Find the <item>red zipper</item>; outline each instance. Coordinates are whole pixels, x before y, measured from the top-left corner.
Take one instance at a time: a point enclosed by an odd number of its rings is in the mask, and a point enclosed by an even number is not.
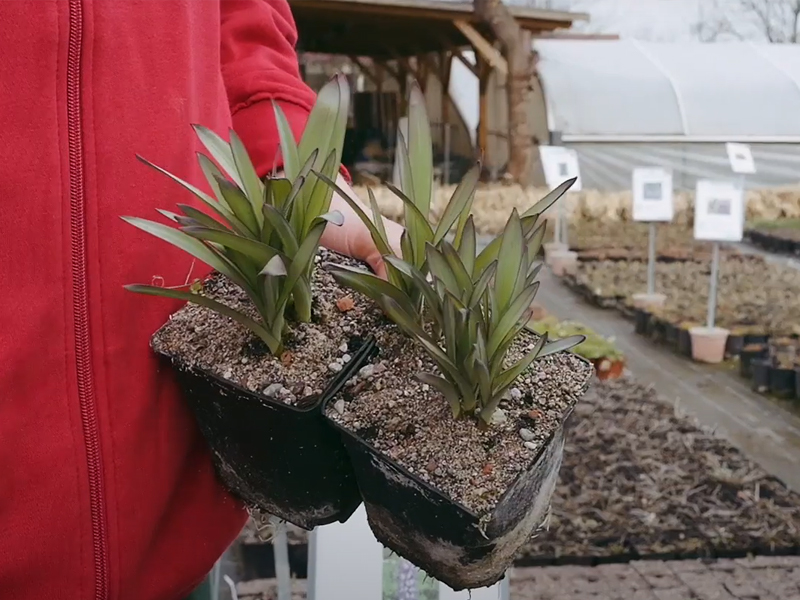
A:
[[[100,439],[91,355],[87,275],[84,171],[81,106],[81,62],[83,35],[83,11],[82,0],[69,0],[69,26],[67,80],[67,112],[70,180],[70,209],[74,323],[77,381],[80,409],[88,466],[88,479],[90,495],[90,508],[95,575],[94,600],[108,600],[108,549]]]

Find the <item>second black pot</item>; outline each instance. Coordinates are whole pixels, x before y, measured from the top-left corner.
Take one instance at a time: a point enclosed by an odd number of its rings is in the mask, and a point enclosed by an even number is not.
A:
[[[678,336],[677,351],[682,356],[690,358],[692,357],[692,342],[690,332],[688,329],[679,326],[678,331]]]
[[[490,586],[502,579],[519,549],[545,521],[557,481],[564,450],[564,430],[571,413],[564,415],[562,423],[525,470],[520,473],[505,492],[492,512],[482,518],[453,500],[376,449],[356,434],[331,420],[331,424],[339,430],[350,455],[373,534],[379,542],[456,591]]]
[[[358,351],[321,396],[300,401],[301,407],[292,406],[256,393],[204,371],[188,368],[178,360],[161,355],[171,362],[184,396],[210,449],[217,474],[232,493],[250,507],[276,516],[307,530],[338,521],[345,522],[362,502],[347,452],[338,433],[330,428],[321,411],[323,400],[330,394],[335,394],[370,356],[370,348],[366,345]]]

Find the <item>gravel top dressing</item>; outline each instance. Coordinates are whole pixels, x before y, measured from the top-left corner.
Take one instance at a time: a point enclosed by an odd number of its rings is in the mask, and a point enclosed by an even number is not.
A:
[[[438,372],[436,368],[416,343],[404,337],[392,326],[378,332],[378,343],[382,353],[375,362],[363,367],[359,375],[350,381],[344,393],[328,406],[327,414],[337,422],[354,432],[416,476],[438,488],[447,496],[480,516],[489,513],[519,473],[529,466],[584,392],[593,372],[591,366],[569,353],[561,353],[537,360],[509,391],[490,427],[481,429],[474,419],[454,419],[449,404],[439,393],[416,379],[415,374],[420,371]],[[508,360],[518,360],[537,338],[531,334],[522,337],[509,351]]]
[[[338,285],[325,269],[317,268],[312,281],[312,293],[314,298],[312,322],[290,326],[285,345],[286,350],[280,358],[272,356],[262,341],[240,324],[207,308],[189,303],[172,315],[168,323],[153,337],[153,349],[176,358],[188,366],[205,370],[254,392],[258,392],[287,404],[295,404],[298,399],[320,392],[329,379],[344,366],[360,343],[360,339],[383,321],[383,316],[369,300]],[[257,319],[256,311],[242,290],[222,276],[216,275],[203,288],[207,295]],[[361,264],[321,248],[316,263],[329,261],[356,266]]]

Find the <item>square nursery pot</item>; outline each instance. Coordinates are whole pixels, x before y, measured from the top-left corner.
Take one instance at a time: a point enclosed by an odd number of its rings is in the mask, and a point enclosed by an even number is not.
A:
[[[795,368],[795,401],[800,405],[800,366]]]
[[[751,361],[751,367],[752,375],[751,386],[753,390],[759,393],[765,393],[769,391],[770,376],[770,372],[772,369],[771,361],[767,358],[759,358]]]
[[[306,529],[348,519],[362,501],[349,458],[338,432],[331,429],[321,412],[327,394],[335,394],[373,353],[375,347],[360,336],[383,316],[365,299],[348,297],[352,304],[347,311],[338,310],[335,300],[349,294],[320,269],[312,284],[313,293],[324,302],[313,321],[290,335],[318,340],[313,351],[324,354],[310,388],[308,370],[298,367],[294,372],[270,367],[274,360],[264,361],[264,373],[250,372],[248,386],[230,370],[256,369],[266,351],[244,328],[209,310],[188,303],[151,337],[151,347],[165,362],[170,362],[184,397],[208,445],[217,474],[229,490],[247,506],[278,517]],[[213,275],[203,284],[210,296],[241,303],[246,298],[240,289],[220,275]],[[310,360],[305,353],[313,350],[301,344],[291,343],[287,357],[281,357],[280,364]],[[337,370],[327,363],[328,358],[347,354],[350,358],[336,363]],[[224,367],[204,368],[218,360],[225,357]],[[291,372],[291,378],[278,383],[270,380]],[[330,352],[320,348],[325,342],[338,346]],[[322,251],[322,256],[336,259],[332,252]],[[293,401],[283,401],[290,393]]]
[[[768,352],[768,348],[767,344],[750,344],[742,346],[739,356],[740,376],[750,380],[753,376],[753,365],[754,361],[767,358]]]
[[[566,422],[574,407],[573,403],[535,453],[531,450],[529,462],[513,479],[494,505],[487,512],[479,514],[453,499],[378,449],[362,436],[331,418],[331,410],[325,413],[341,433],[350,454],[372,531],[379,542],[456,591],[490,586],[500,580],[511,566],[519,550],[543,525],[549,512],[550,500],[556,485],[563,454]],[[579,396],[586,392],[593,370],[587,360],[572,355],[586,367],[581,376]],[[344,405],[344,397],[335,402]]]
[[[370,356],[371,347],[364,345],[321,395],[303,399],[295,406],[255,393],[206,371],[187,367],[178,359],[162,354],[162,358],[170,361],[183,394],[210,449],[217,474],[231,492],[248,506],[278,517],[307,530],[338,521],[345,522],[362,502],[347,452],[338,433],[328,425],[321,412],[324,399],[330,394],[335,394]]]
[[[692,358],[692,340],[690,330],[683,326],[679,326],[678,330],[677,351],[680,355],[688,358]]]
[[[551,259],[553,254],[558,252],[562,252],[569,251],[569,246],[562,242],[549,242],[543,244],[543,248],[545,257],[545,264],[551,265]]]
[[[551,251],[548,255],[550,259],[549,264],[553,273],[554,274],[559,277],[575,274],[577,269],[577,253],[569,250],[564,251],[558,250],[560,251]]]
[[[796,376],[794,368],[782,368],[775,366],[770,366],[768,373],[768,384],[769,392],[776,397],[784,399],[793,399],[796,391]]]
[[[648,323],[651,316],[649,312],[643,309],[635,308],[634,313],[635,332],[638,334],[643,335],[647,332],[648,327]]]

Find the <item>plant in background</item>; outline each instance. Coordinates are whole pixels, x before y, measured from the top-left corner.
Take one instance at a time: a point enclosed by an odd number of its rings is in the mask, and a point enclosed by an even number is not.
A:
[[[409,93],[408,139],[398,130],[399,148],[397,158],[400,175],[400,188],[386,184],[403,202],[405,229],[401,239],[401,256],[397,256],[388,239],[374,194],[369,190],[372,219],[361,209],[358,202],[350,197],[329,178],[323,177],[349,204],[369,229],[375,245],[385,257],[398,258],[424,276],[429,274],[428,244],[438,248],[450,233],[454,233],[452,245],[455,250],[474,257],[476,249],[476,238],[474,224],[467,226],[481,170],[480,161],[471,168],[457,186],[435,228],[429,224],[433,185],[433,163],[431,134],[423,94],[415,83]],[[373,298],[376,289],[391,297],[403,307],[417,315],[418,323],[423,321],[424,297],[413,277],[405,270],[397,268],[393,260],[386,260],[388,282],[359,269],[341,265],[332,265],[333,273],[338,282]],[[564,182],[522,215],[521,224],[527,247],[539,252],[539,245],[530,244],[535,237],[541,241],[544,230],[538,231],[536,227],[538,218],[574,184],[575,178]],[[470,264],[470,276],[474,276],[473,271],[483,271],[498,255],[501,239],[496,237]],[[532,262],[536,255],[527,257]]]
[[[586,336],[584,341],[572,348],[572,352],[591,361],[604,358],[614,361],[623,359],[623,354],[614,343],[613,338],[606,338],[587,326],[573,321],[560,321],[552,316],[530,324],[530,328],[539,335],[547,334],[549,339],[559,339],[579,335]]]
[[[423,297],[427,315],[432,321],[428,326],[420,324],[414,305],[389,283],[367,283],[361,287],[405,333],[417,341],[437,366],[441,373],[419,373],[417,378],[438,390],[449,402],[455,417],[473,415],[488,424],[506,391],[534,360],[572,347],[584,340],[584,336],[576,336],[549,343],[545,334],[521,358],[508,364],[509,351],[525,329],[524,317],[540,285],[535,280],[541,266],[536,259],[544,233],[544,224],[535,229],[533,236],[525,237],[522,220],[515,209],[498,241],[497,252],[476,252],[474,225],[471,215],[466,221],[459,250],[447,241],[441,241],[438,247],[428,242],[425,249],[430,278],[416,266],[395,256],[385,256],[386,261],[409,278],[415,291]],[[335,272],[346,285],[350,280],[339,267]]]
[[[139,293],[190,301],[236,320],[262,339],[273,355],[282,354],[287,318],[307,322],[311,317],[311,276],[322,233],[328,224],[341,225],[344,217],[337,211],[329,212],[333,189],[325,182],[335,178],[339,169],[349,106],[349,88],[344,75],[337,75],[320,90],[299,145],[295,140],[284,114],[278,106],[274,106],[279,131],[285,178],[274,177],[261,181],[239,137],[231,130],[229,143],[205,127],[195,126],[195,131],[206,149],[225,173],[206,155],[198,152],[198,160],[214,196],[209,195],[165,170],[139,157],[144,162],[188,189],[211,210],[211,215],[188,205],[176,205],[182,214],[159,211],[179,227],[133,217],[122,217],[129,223],[185,251],[225,276],[245,292],[259,314],[260,322],[207,296],[195,288],[177,289],[146,285],[127,285],[126,289]]]

